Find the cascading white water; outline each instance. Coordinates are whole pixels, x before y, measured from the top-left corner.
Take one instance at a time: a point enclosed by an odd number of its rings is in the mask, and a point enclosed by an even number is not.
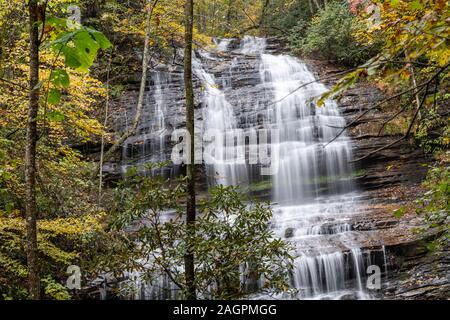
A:
[[[352,169],[349,163],[351,159],[351,142],[344,134],[327,145],[340,131],[345,125],[345,120],[341,117],[335,101],[327,101],[323,107],[315,106],[313,100],[328,90],[323,84],[316,82],[313,75],[302,62],[290,56],[266,54],[264,49],[265,39],[245,37],[241,46],[241,54],[257,54],[261,56],[260,74],[265,90],[272,92],[273,102],[269,105],[268,116],[265,125],[279,130],[279,141],[272,142],[271,149],[278,154],[275,166],[278,170],[272,177],[273,200],[279,204],[275,207],[274,228],[277,235],[295,243],[297,251],[296,268],[292,280],[294,287],[300,290],[299,296],[303,298],[339,298],[345,295],[352,295],[356,298],[365,298],[362,282],[364,264],[362,260],[362,254],[352,236],[351,228],[348,222],[349,217],[355,210],[353,187],[350,180]],[[349,284],[350,276],[348,270],[351,265],[354,272],[351,276],[355,285]]]
[[[232,40],[233,39],[229,39],[225,38],[219,41],[215,39],[214,40],[217,46],[216,49],[216,51],[221,52],[227,51],[228,48]]]
[[[321,182],[327,184],[327,188],[332,188],[336,184],[336,188],[332,193],[339,191],[336,182],[341,182],[346,179],[351,171],[348,163],[351,158],[351,146],[349,141],[345,136],[341,136],[326,147],[322,146],[334,138],[345,124],[344,120],[339,114],[336,104],[332,101],[327,101],[324,107],[316,108],[313,104],[312,99],[326,92],[325,86],[317,82],[312,74],[303,63],[289,56],[262,54],[261,74],[262,80],[268,88],[273,87],[275,104],[272,106],[274,117],[273,121],[276,128],[280,131],[279,154],[278,173],[273,176],[274,184],[274,201],[281,202],[302,203],[307,197],[316,197]],[[344,191],[349,190],[349,186],[345,182],[343,186]],[[302,88],[296,91],[298,87],[305,84],[309,84]]]
[[[270,177],[274,214],[272,224],[275,235],[294,244],[296,251],[295,269],[291,279],[292,286],[299,290],[298,298],[319,299],[337,299],[341,298],[362,299],[368,297],[364,287],[365,261],[363,253],[359,246],[359,234],[351,229],[351,216],[361,208],[360,196],[351,182],[352,169],[349,163],[352,157],[352,143],[345,133],[328,145],[346,123],[334,101],[327,101],[323,107],[314,106],[314,99],[326,91],[326,86],[315,81],[315,77],[301,61],[290,56],[269,54],[266,49],[266,39],[245,36],[239,48],[234,50],[227,69],[217,78],[208,68],[208,64],[216,65],[222,61],[221,57],[230,51],[231,39],[225,39],[217,43],[217,51],[221,52],[220,57],[210,53],[201,53],[193,62],[193,71],[199,82],[202,105],[202,123],[195,129],[204,133],[214,130],[215,140],[204,143],[208,179],[211,184],[238,185],[259,181],[247,162],[246,153],[237,150],[246,146],[245,136],[249,131],[264,128],[279,129],[279,139],[270,141],[269,146],[272,152],[278,152],[273,164],[278,170]],[[159,115],[164,116],[167,103],[164,99],[167,81],[157,76],[153,94],[155,119],[152,132],[163,130],[166,125]],[[246,96],[236,93],[243,84],[231,85],[239,76],[241,66],[249,62],[256,65],[255,74],[258,83],[249,85],[245,90]],[[169,293],[174,285],[163,275],[158,286],[146,285],[141,297],[154,298],[177,297]],[[237,140],[227,146],[225,131]],[[236,134],[235,129],[244,129],[246,133],[240,131]]]
[[[200,79],[203,89],[204,87],[202,98],[204,106],[203,111],[203,136],[210,134],[215,138],[205,144],[205,150],[204,157],[207,168],[208,179],[212,184],[235,185],[247,181],[247,173],[245,157],[242,153],[237,152],[239,147],[233,144],[227,143],[234,134],[237,127],[237,123],[233,113],[233,107],[227,100],[223,92],[219,89],[217,84],[213,75],[205,71],[201,63],[198,59],[193,59],[193,73]]]
[[[146,125],[139,129],[139,133],[130,137],[124,142],[122,150],[122,158],[124,162],[121,167],[122,174],[125,174],[130,167],[137,166],[138,170],[143,174],[149,174],[162,173],[160,169],[153,169],[149,173],[145,165],[149,163],[161,163],[168,160],[164,154],[165,148],[165,135],[167,130],[165,118],[167,114],[166,108],[168,104],[165,97],[170,89],[171,78],[164,73],[159,71],[152,74],[153,87],[153,91],[147,91],[144,97],[145,102],[152,105],[152,111],[142,114],[142,123]],[[132,125],[128,123],[128,128]]]

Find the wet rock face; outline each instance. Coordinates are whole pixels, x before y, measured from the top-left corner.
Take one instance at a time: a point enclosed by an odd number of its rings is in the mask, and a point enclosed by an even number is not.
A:
[[[430,164],[434,160],[425,154],[410,140],[405,140],[387,149],[377,153],[355,164],[358,173],[356,180],[360,188],[367,191],[366,195],[371,202],[366,211],[353,218],[352,226],[353,230],[372,233],[372,238],[385,245],[388,272],[383,279],[380,295],[385,299],[448,299],[450,295],[450,266],[449,247],[436,252],[431,252],[426,249],[427,237],[414,231],[423,224],[421,219],[412,212],[399,219],[392,214],[393,210],[409,203],[422,194],[421,183],[427,172],[426,164]],[[348,131],[354,142],[353,158],[357,159],[395,141],[399,136],[378,135],[380,124],[390,116],[387,108],[370,111]],[[384,94],[375,87],[364,84],[359,84],[347,91],[339,101],[339,107],[348,124],[364,111],[383,100]],[[318,78],[327,77],[327,85],[333,85],[338,77],[332,76],[343,69],[318,61],[308,61]],[[374,244],[367,242],[366,249]]]
[[[363,210],[354,214],[348,222],[350,230],[354,231],[356,237],[360,234],[364,236],[363,250],[371,253],[364,258],[380,265],[388,264],[387,272],[383,270],[382,290],[374,295],[390,299],[441,299],[449,297],[449,256],[447,250],[433,255],[426,251],[420,235],[414,233],[413,229],[422,224],[415,215],[407,215],[401,219],[394,218],[392,211],[420,195],[420,184],[428,168],[422,165],[432,161],[409,141],[404,141],[396,145],[356,163],[354,180],[365,193],[364,197],[370,204]],[[170,139],[175,129],[185,128],[185,121],[182,66],[178,63],[172,66],[160,66],[149,73],[142,119],[139,125],[139,134],[127,140],[116,160],[106,164],[103,169],[107,174],[119,176],[130,165],[170,160],[172,148],[177,142]],[[207,72],[214,75],[217,84],[233,107],[233,111],[239,128],[257,127],[264,123],[268,113],[265,108],[255,108],[254,101],[267,105],[273,98],[272,92],[265,90],[261,81],[258,56],[249,54],[244,60],[232,51],[205,55],[197,54]],[[357,159],[397,139],[392,136],[377,136],[380,118],[387,117],[381,110],[369,111],[358,125],[349,129],[349,134],[353,139],[353,157]],[[383,94],[375,88],[363,84],[347,91],[339,102],[340,111],[348,123],[383,98]],[[128,89],[115,107],[111,117],[117,136],[132,125],[138,93],[138,81],[130,81]],[[306,61],[319,78],[327,77],[326,84],[331,85],[339,78],[332,76],[339,71],[336,67],[314,61]],[[194,78],[196,90],[196,122],[201,123],[203,119],[201,96],[203,89],[200,79]],[[175,176],[184,171],[183,167],[170,165],[160,170],[167,176]],[[199,185],[204,191],[207,187],[207,172],[203,166],[199,166]],[[268,53],[282,51],[282,46],[274,38],[268,41]],[[254,192],[262,197],[269,198],[271,183],[267,187]],[[286,228],[283,235],[287,238],[293,238],[295,234],[294,228]],[[228,48],[239,48],[239,41],[231,41]],[[353,293],[341,297],[341,299],[357,299]],[[385,249],[385,253],[379,251],[382,244]],[[325,235],[328,229],[324,226]]]
[[[385,290],[385,298],[390,299],[423,300],[448,299],[450,295],[450,275],[449,266],[450,262],[449,247],[432,252],[426,248],[426,239],[421,239],[414,242],[395,246],[392,251],[393,259],[393,271],[392,276],[388,279]]]
[[[171,160],[173,147],[182,140],[172,136],[176,130],[185,128],[184,91],[182,62],[180,57],[173,65],[160,65],[149,71],[144,100],[143,112],[138,127],[138,133],[128,139],[112,161],[105,164],[103,170],[108,177],[115,178],[120,178],[129,166],[142,165],[148,162],[162,162]],[[195,57],[201,64],[205,71],[213,76],[217,86],[225,95],[226,99],[233,107],[233,112],[237,122],[237,127],[244,129],[263,123],[268,113],[262,108],[255,108],[255,101],[264,104],[269,102],[271,98],[270,92],[262,87],[259,71],[260,59],[258,55],[249,53],[243,59],[241,54],[236,52],[240,46],[240,41],[236,39],[229,42],[227,52],[195,52]],[[121,96],[120,100],[114,107],[110,117],[111,121],[110,125],[114,130],[116,138],[132,126],[134,120],[139,88],[139,75],[129,77],[130,81],[127,85],[127,91]],[[196,131],[201,132],[204,115],[202,96],[205,91],[205,87],[198,75],[194,73],[194,83],[196,107],[195,115],[196,125]],[[166,176],[176,176],[184,171],[184,167],[171,164],[161,171]],[[207,182],[206,173],[204,166],[197,166],[201,174],[198,178],[199,185],[202,190],[206,189]],[[275,52],[279,47],[276,38],[268,41],[266,52]],[[143,173],[147,169],[142,168]]]
[[[412,185],[420,183],[428,170],[424,164],[429,164],[433,159],[425,155],[421,149],[414,145],[413,140],[404,140],[387,149],[383,150],[355,163],[355,169],[360,172],[357,179],[360,187],[365,190],[378,190],[387,186]],[[397,140],[400,136],[391,136],[384,133],[379,134],[379,130],[383,121],[389,118],[389,104],[382,105],[385,107],[367,111],[384,99],[384,93],[375,87],[365,83],[361,83],[346,91],[338,101],[340,109],[348,124],[364,112],[368,113],[348,129],[348,133],[353,139],[354,148],[353,153],[355,159],[361,158]],[[336,74],[345,70],[319,61],[307,60],[311,68],[316,74],[318,78],[327,78],[323,81],[331,87],[339,78]]]

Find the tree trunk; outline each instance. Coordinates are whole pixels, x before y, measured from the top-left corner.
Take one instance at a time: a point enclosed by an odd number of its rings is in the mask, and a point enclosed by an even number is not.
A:
[[[110,74],[112,59],[112,53],[111,51],[108,61],[107,69],[106,90],[106,98],[104,112],[104,121],[103,123],[104,129],[105,131],[108,123],[110,95]],[[104,160],[105,133],[104,131],[101,138],[101,145],[99,165],[99,178],[98,199],[98,203],[101,207],[102,198],[103,178],[103,171],[102,171]]]
[[[232,22],[233,14],[233,10],[234,2],[233,0],[229,0],[228,2],[228,6],[226,18],[226,31],[229,32],[231,31]]]
[[[31,299],[36,300],[40,299],[40,282],[38,264],[37,229],[36,224],[37,215],[36,192],[36,154],[37,132],[37,120],[39,105],[39,90],[37,86],[39,82],[39,41],[38,18],[38,0],[29,0],[29,43],[30,67],[29,90],[29,102],[27,126],[25,158],[26,218],[26,245],[28,272],[29,294]]]
[[[317,10],[320,10],[321,7],[319,1],[317,0],[313,0],[313,1],[316,6]]]
[[[196,294],[194,260],[194,256],[191,243],[195,230],[196,209],[195,188],[195,184],[194,133],[194,95],[192,79],[192,47],[193,25],[193,0],[186,0],[185,5],[185,38],[184,61],[184,79],[185,89],[186,111],[186,121],[187,133],[191,139],[186,139],[188,144],[187,175],[187,200],[186,217],[187,239],[187,250],[185,254],[185,270],[186,292],[186,298],[190,300],[196,300]]]
[[[308,0],[309,2],[310,12],[312,16],[314,13],[314,9],[313,5],[312,0]]]
[[[102,175],[101,169],[102,171],[103,162],[110,158],[122,145],[130,136],[136,134],[139,123],[141,118],[143,106],[146,82],[147,80],[148,68],[150,60],[150,52],[149,48],[151,25],[151,19],[153,11],[157,4],[159,0],[155,0],[153,4],[151,0],[148,0],[147,22],[146,25],[145,39],[143,56],[142,65],[142,74],[141,78],[140,87],[136,111],[131,128],[126,131],[111,147],[107,152],[104,152],[101,161],[95,171],[95,174],[100,173],[98,174]]]

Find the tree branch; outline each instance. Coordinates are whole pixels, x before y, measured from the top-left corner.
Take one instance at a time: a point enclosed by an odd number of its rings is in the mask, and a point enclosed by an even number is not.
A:
[[[149,5],[147,17],[147,23],[145,35],[145,39],[143,56],[142,63],[142,73],[139,94],[137,106],[135,116],[131,128],[126,131],[113,145],[108,151],[104,153],[103,157],[103,161],[107,160],[112,154],[117,151],[128,138],[136,133],[140,120],[143,107],[144,96],[146,83],[147,79],[149,59],[149,54],[150,30],[150,24],[153,11],[157,4],[159,0],[155,0],[152,6],[151,0],[149,0]],[[101,169],[100,165],[96,166],[95,174]]]
[[[389,144],[385,146],[379,148],[369,153],[364,156],[357,159],[350,161],[353,162],[357,162],[365,159],[381,151],[389,148],[403,140],[407,138],[409,135],[413,127],[414,123],[417,118],[424,103],[428,94],[428,90],[431,83],[435,78],[438,83],[440,74],[450,66],[450,63],[443,67],[434,75],[426,82],[425,87],[426,85],[424,94],[420,103],[416,109],[412,119],[406,132],[405,135]]]
[[[405,94],[415,90],[420,87],[427,85],[427,83],[431,82],[432,79],[428,81],[419,85],[420,86],[415,86],[385,99],[375,105],[371,107],[366,110],[352,121],[350,123],[343,127],[341,131],[332,139],[327,143],[324,146],[324,148],[339,138],[345,131],[347,129],[353,125],[356,122],[369,112],[378,108],[387,102],[388,102]]]
[[[11,85],[16,86],[24,90],[28,90],[28,88],[22,85],[11,81],[3,78],[0,78],[0,81],[2,81]]]

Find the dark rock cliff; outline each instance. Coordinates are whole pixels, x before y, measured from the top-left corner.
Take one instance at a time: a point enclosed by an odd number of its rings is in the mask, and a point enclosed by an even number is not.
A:
[[[364,248],[377,260],[384,256],[379,247],[384,246],[388,267],[379,296],[390,299],[447,299],[450,295],[450,278],[448,250],[431,253],[426,250],[426,237],[413,231],[423,222],[412,212],[399,219],[393,216],[393,211],[402,205],[410,202],[421,193],[421,183],[427,171],[426,165],[433,160],[410,141],[404,140],[355,164],[355,180],[370,204],[354,216],[351,229],[368,235]],[[152,161],[170,160],[171,147],[176,143],[170,140],[173,130],[185,127],[182,68],[180,62],[170,66],[160,65],[150,72],[143,115],[139,128],[139,134],[127,140],[124,147],[114,160],[105,164],[104,171],[112,178],[118,178],[126,166]],[[213,74],[232,105],[240,127],[244,128],[250,123],[262,123],[265,113],[254,108],[251,101],[245,101],[245,97],[251,97],[263,103],[272,100],[270,92],[261,92],[257,57],[237,60],[232,53],[215,56],[209,60],[204,58],[207,71]],[[380,108],[367,113],[357,125],[347,129],[354,142],[354,158],[358,159],[393,141],[399,137],[386,135],[377,136],[381,121],[389,116],[388,108]],[[383,92],[368,84],[362,82],[346,92],[338,103],[348,124],[360,114],[383,99]],[[128,89],[114,108],[111,118],[115,133],[119,135],[132,122],[138,91],[138,77],[131,76],[128,82]],[[331,86],[338,78],[338,74],[342,69],[319,61],[307,60],[308,65],[318,78],[327,78],[323,82]],[[261,184],[253,193],[263,198],[269,197],[270,184]],[[176,175],[183,171],[183,167],[169,166],[163,169],[164,174],[170,176]],[[268,49],[272,53],[283,49],[276,39],[270,39]],[[199,166],[201,188],[206,190],[206,172]],[[202,105],[197,98],[196,120],[202,120]],[[197,93],[201,92],[202,87],[198,78],[195,83]]]
[[[368,249],[377,242],[383,243],[387,254],[388,272],[383,284],[382,295],[386,299],[448,299],[450,295],[450,287],[449,248],[444,248],[436,252],[430,252],[427,248],[427,243],[435,237],[432,233],[425,234],[414,232],[422,223],[421,218],[411,211],[402,218],[395,218],[392,211],[413,201],[422,194],[421,184],[427,172],[427,165],[433,162],[433,158],[425,153],[411,140],[405,140],[355,163],[358,174],[356,180],[360,188],[365,191],[372,204],[367,210],[355,217],[353,229],[369,232],[375,241],[367,244]],[[400,137],[378,133],[382,122],[390,117],[393,111],[389,112],[389,108],[395,106],[395,102],[389,102],[381,107],[370,111],[347,130],[354,142],[354,158],[358,159],[396,140]],[[345,92],[338,102],[347,123],[351,123],[358,116],[384,99],[384,93],[374,86],[366,83],[360,83]],[[326,78],[325,83],[331,87],[339,77],[334,75],[346,70],[320,61],[308,60],[307,63],[319,78]]]

